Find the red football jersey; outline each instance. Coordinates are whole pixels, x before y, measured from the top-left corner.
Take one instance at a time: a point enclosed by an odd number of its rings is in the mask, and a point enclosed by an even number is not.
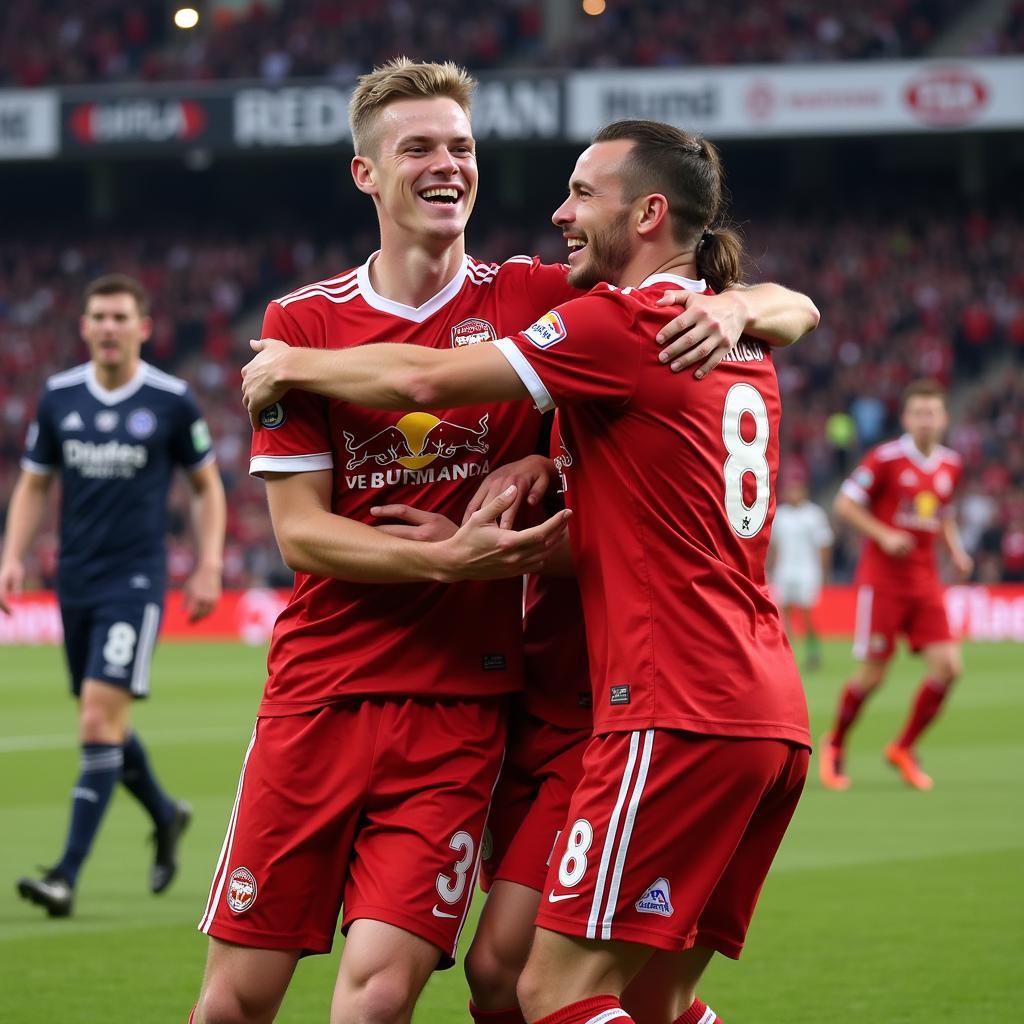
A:
[[[857,574],[857,583],[896,588],[905,591],[927,591],[941,586],[934,543],[944,517],[952,514],[952,499],[962,471],[960,456],[947,447],[937,446],[927,458],[917,448],[908,434],[883,444],[869,451],[855,471],[842,485],[842,493],[865,507],[877,518],[888,526],[911,533],[916,541],[912,550],[904,557],[889,556],[871,539],[865,537]]]
[[[706,380],[664,372],[653,337],[669,318],[655,303],[670,286],[705,291],[705,284],[661,273],[635,290],[600,285],[587,295],[550,312],[525,331],[496,343],[543,410],[558,404],[566,495],[574,514],[570,527],[585,614],[597,733],[660,727],[722,736],[775,738],[810,745],[806,704],[792,652],[764,578],[764,562],[775,503],[780,403],[775,372],[767,347],[746,338]]]
[[[527,578],[524,616],[525,678],[524,704],[528,712],[535,717],[563,729],[589,729],[593,723],[591,687],[588,665],[584,617],[578,583],[575,579],[532,575]]]
[[[532,575],[527,578],[524,606],[525,686],[524,703],[530,715],[563,729],[589,729],[593,723],[591,686],[587,653],[585,623],[579,585],[576,579]],[[559,470],[565,457],[556,413],[551,431],[550,454]]]
[[[372,694],[466,697],[510,692],[522,688],[521,579],[494,582],[363,584],[297,573],[292,598],[275,625],[268,660],[269,673],[260,714],[296,714],[343,697]],[[332,512],[371,524],[370,506],[401,502],[461,521],[465,507],[490,468],[525,457],[536,449],[540,418],[527,402],[403,414],[362,408],[294,390],[261,415],[262,428],[253,434],[251,473],[333,470]],[[375,293],[368,272],[373,256],[361,267],[297,290],[268,305],[262,335],[316,348],[339,348],[375,342],[409,342],[443,349],[490,340],[523,327],[553,303],[578,293],[568,287],[564,266],[546,266],[526,256],[496,266],[468,258],[450,283],[424,305],[413,309]]]

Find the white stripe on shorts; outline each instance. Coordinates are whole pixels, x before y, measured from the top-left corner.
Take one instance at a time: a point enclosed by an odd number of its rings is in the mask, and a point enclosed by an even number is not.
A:
[[[856,659],[862,660],[867,657],[870,647],[871,625],[871,618],[873,599],[873,587],[869,585],[862,585],[857,589],[853,654]]]
[[[636,781],[628,807],[612,875],[605,911],[603,916],[601,939],[611,940],[611,927],[618,901],[624,866],[638,807],[646,781],[652,753],[654,730],[650,729],[644,733],[644,745],[640,760]]]
[[[160,608],[157,603],[147,603],[144,609],[139,638],[136,646],[134,663],[130,686],[131,692],[137,696],[143,696],[149,693],[150,668],[159,626]]]
[[[201,932],[208,933],[223,891],[234,837],[247,763],[255,743],[258,726],[258,719],[244,757],[237,788],[235,801],[233,805],[226,834],[214,873],[210,894],[203,916],[198,927]]]

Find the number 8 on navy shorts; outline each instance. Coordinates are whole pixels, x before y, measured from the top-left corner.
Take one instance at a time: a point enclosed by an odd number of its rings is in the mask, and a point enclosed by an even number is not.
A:
[[[112,603],[93,606],[61,606],[65,649],[74,694],[79,697],[83,678],[97,679],[128,690],[137,698],[147,697],[149,692],[150,667],[162,615],[162,604],[153,601]]]

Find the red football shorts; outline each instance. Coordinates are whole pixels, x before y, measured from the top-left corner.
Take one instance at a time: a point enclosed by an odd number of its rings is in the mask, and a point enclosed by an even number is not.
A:
[[[495,880],[511,881],[539,891],[543,889],[554,844],[565,824],[572,794],[582,775],[582,758],[592,731],[560,728],[519,710],[510,721],[508,746],[500,780],[496,789],[484,842],[481,866],[481,885],[486,892]]]
[[[342,932],[356,919],[367,918],[391,924],[431,942],[442,951],[441,965],[450,966],[475,886],[481,836],[502,759],[505,735],[505,701],[497,699],[479,702],[368,698],[330,705],[309,714],[258,718],[242,769],[236,797],[200,930],[228,942],[265,949],[300,949],[306,953],[329,953],[342,905]]]
[[[889,587],[865,584],[857,587],[855,627],[853,653],[857,660],[886,661],[893,655],[897,634],[905,634],[912,651],[917,652],[931,644],[950,641],[953,637],[948,621],[942,590],[937,590],[911,594],[901,593]]]
[[[572,798],[568,822],[555,848],[537,920],[539,926],[565,934],[599,940],[624,940],[676,952],[698,944],[738,959],[761,887],[799,800],[807,770],[809,750],[778,740],[715,738],[672,730],[651,730],[595,735],[584,754],[584,778]]]

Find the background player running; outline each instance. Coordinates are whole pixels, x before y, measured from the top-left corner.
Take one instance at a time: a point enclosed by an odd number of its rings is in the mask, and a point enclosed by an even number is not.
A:
[[[781,501],[776,509],[767,561],[767,571],[789,635],[793,636],[794,612],[799,609],[806,647],[804,666],[810,672],[820,667],[821,659],[820,641],[814,625],[813,611],[819,601],[822,584],[827,579],[831,561],[833,534],[824,510],[809,500],[806,482],[795,475],[780,488]]]
[[[570,280],[587,286],[606,278],[615,282],[550,312],[525,331],[494,343],[445,353],[408,346],[364,346],[330,354],[332,394],[385,409],[531,395],[540,409],[559,405],[574,549],[587,623],[596,726],[565,830],[554,850],[537,935],[518,991],[526,1019],[573,1024],[594,1020],[631,1020],[618,998],[643,967],[657,971],[665,983],[647,986],[652,999],[641,1020],[714,1021],[715,1015],[693,1001],[695,984],[714,949],[738,956],[757,896],[801,791],[809,752],[805,701],[777,609],[768,596],[763,573],[778,457],[779,388],[765,347],[743,340],[708,384],[661,375],[645,348],[664,320],[656,302],[666,287],[706,288],[692,276],[699,268],[718,286],[738,277],[740,248],[732,234],[709,227],[721,208],[720,172],[714,147],[666,125],[626,121],[604,129],[577,163],[568,198],[553,218],[571,243]]]
[[[132,701],[149,695],[150,669],[164,603],[168,493],[175,465],[185,468],[191,488],[197,551],[196,567],[183,588],[186,607],[192,622],[210,613],[220,594],[226,503],[206,424],[186,383],[141,361],[140,349],[151,333],[147,294],[137,281],[122,275],[110,275],[89,284],[79,327],[91,361],[49,378],[43,391],[9,508],[0,572],[0,609],[10,611],[10,598],[21,590],[25,574],[23,560],[46,511],[49,488],[58,475],[61,482],[58,590],[72,691],[79,701],[80,772],[71,794],[71,817],[64,850],[58,862],[40,878],[22,877],[16,885],[21,896],[44,907],[51,917],[71,914],[77,879],[119,780],[134,795],[154,821],[156,850],[149,885],[154,894],[166,890],[176,871],[178,841],[190,818],[189,806],[168,796],[157,781],[141,739],[130,725]]]
[[[962,669],[960,646],[950,631],[936,556],[936,539],[941,539],[960,578],[968,578],[974,565],[959,539],[952,501],[961,473],[961,457],[939,443],[949,425],[943,388],[932,380],[919,380],[907,386],[902,403],[903,436],[872,449],[843,485],[835,503],[835,514],[865,537],[857,572],[856,622],[853,653],[859,665],[842,692],[832,731],[824,737],[820,752],[819,775],[826,788],[841,790],[851,785],[843,763],[845,740],[867,699],[883,683],[898,634],[904,634],[912,651],[922,654],[927,668],[900,736],[886,748],[885,756],[908,784],[919,790],[931,790],[933,782],[920,766],[913,745],[941,709]]]

